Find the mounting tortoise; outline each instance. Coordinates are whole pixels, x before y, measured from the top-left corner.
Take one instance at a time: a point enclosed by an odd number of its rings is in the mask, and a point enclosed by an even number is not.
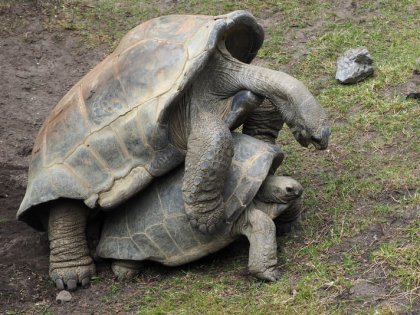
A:
[[[232,140],[230,130],[245,122],[244,130],[263,138],[267,131],[273,140],[285,121],[303,147],[312,143],[317,149],[325,149],[328,144],[329,132],[326,115],[316,100],[301,82],[284,73],[249,65],[263,42],[264,32],[251,14],[244,11],[237,11],[221,16],[165,16],[148,21],[131,30],[122,40],[117,49],[73,86],[47,117],[35,141],[29,171],[27,191],[16,216],[38,230],[48,228],[50,243],[50,276],[59,288],[75,289],[78,283],[87,284],[95,269],[94,263],[89,255],[84,234],[89,209],[112,209],[149,185],[155,178],[167,173],[185,161],[186,167],[183,182],[183,198],[190,223],[205,234],[214,234],[223,223],[226,211],[222,196],[227,170],[232,158]],[[258,109],[264,98],[268,100],[268,111]],[[278,124],[274,127],[272,116]],[[256,119],[251,119],[255,112]]]
[[[278,147],[246,135],[233,133],[234,153],[232,162],[227,172],[227,183],[224,187],[223,198],[227,211],[226,225],[215,236],[203,234],[190,226],[183,200],[182,185],[184,168],[180,167],[157,179],[141,193],[136,195],[120,207],[118,211],[108,212],[97,249],[98,256],[113,259],[112,269],[119,278],[130,278],[139,271],[143,260],[157,261],[165,265],[176,266],[193,261],[228,245],[240,235],[245,235],[250,242],[249,269],[254,276],[264,280],[275,281],[281,276],[277,264],[276,230],[273,219],[277,217],[280,225],[283,219],[297,218],[300,213],[300,202],[303,189],[301,185],[290,177],[270,175],[282,160],[283,154]],[[290,212],[284,216],[286,210]]]

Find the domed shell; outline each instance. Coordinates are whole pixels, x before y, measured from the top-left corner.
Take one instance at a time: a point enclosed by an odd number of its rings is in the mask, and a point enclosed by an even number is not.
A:
[[[275,170],[281,162],[284,155],[277,146],[269,144],[246,135],[234,133],[234,156],[228,172],[224,193],[224,199],[227,212],[227,224],[223,230],[215,235],[205,235],[190,226],[185,210],[182,194],[183,167],[178,168],[154,181],[144,192],[134,196],[120,207],[119,211],[109,212],[103,226],[101,238],[96,250],[98,255],[104,258],[141,261],[150,260],[173,266],[189,262],[221,249],[234,240],[231,236],[231,228],[234,223],[252,201],[268,174],[270,170]]]
[[[251,62],[263,42],[263,31],[249,12],[237,11],[221,16],[165,16],[150,20],[132,29],[121,41],[116,50],[73,86],[52,111],[41,128],[34,145],[29,171],[27,190],[16,217],[41,230],[41,215],[45,203],[61,198],[81,199],[90,208],[98,206],[104,209],[114,207],[145,187],[156,177],[160,176],[182,163],[185,154],[169,143],[167,127],[168,111],[180,98],[185,88],[203,68],[220,40],[224,40],[227,48],[233,56],[244,62]]]

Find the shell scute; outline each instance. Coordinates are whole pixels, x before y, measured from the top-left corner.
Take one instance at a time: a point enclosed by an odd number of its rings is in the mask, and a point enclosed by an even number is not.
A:
[[[147,228],[146,233],[149,238],[156,244],[165,255],[167,258],[172,256],[181,254],[181,252],[169,234],[164,224],[160,223],[161,224],[156,224]]]
[[[153,158],[153,152],[152,150],[145,140],[147,138],[144,134],[143,128],[138,124],[138,118],[139,112],[134,111],[120,118],[112,124],[112,129],[117,133],[119,140],[120,145],[132,161],[133,165],[140,165],[144,166],[150,164]]]
[[[198,241],[193,237],[190,236],[193,235],[188,219],[184,214],[180,216],[172,217],[165,219],[165,225],[172,238],[176,241],[178,247],[182,249],[182,251],[187,251],[194,248],[199,245]]]
[[[58,110],[51,117],[48,123],[48,127],[44,129],[45,133],[44,135],[46,147],[44,156],[46,165],[50,165],[57,161],[59,161],[78,146],[86,137],[91,131],[90,127],[86,120],[86,118],[80,110],[79,105],[79,95],[75,93],[63,100],[60,105]]]
[[[170,217],[176,216],[185,214],[181,210],[184,204],[182,193],[179,189],[177,185],[169,185],[162,187],[161,183],[157,183],[156,188],[157,186],[157,192],[161,206],[164,212],[164,216],[168,221]],[[167,182],[171,183],[175,183],[181,180],[182,174],[174,172],[171,172],[168,176]],[[164,197],[168,195],[172,197],[169,199]]]
[[[66,164],[73,169],[76,174],[86,182],[87,182],[92,191],[97,192],[108,189],[112,184],[114,179],[105,167],[101,163],[101,161],[98,161],[92,151],[86,146],[82,145],[76,149],[74,153],[69,156],[66,160]]]
[[[118,140],[117,136],[111,127],[104,127],[100,133],[94,133],[87,139],[86,143],[89,148],[95,150],[106,163],[108,168],[115,178],[123,177],[131,170],[132,166],[132,159],[125,155]]]
[[[187,57],[184,45],[167,42],[162,42],[152,39],[146,40],[122,53],[119,57],[118,68],[120,81],[127,95],[127,104],[130,109],[143,104],[149,100],[163,94],[172,88],[178,77],[180,77],[183,71]]]
[[[98,203],[104,210],[112,208],[116,206],[134,195],[139,191],[143,189],[151,182],[153,178],[147,170],[143,166],[139,166],[132,169],[130,173],[126,176],[118,179],[114,181],[113,185],[107,190],[100,192],[99,199]]]
[[[115,67],[114,63],[109,63],[100,71],[92,81],[85,80],[82,89],[83,100],[85,105],[89,121],[93,126],[93,130],[97,130],[113,121],[118,116],[123,114],[128,110],[127,105],[127,98],[124,89],[115,72]]]
[[[200,26],[212,19],[211,17],[205,16],[184,16],[182,17],[175,15],[170,16],[165,16],[155,19],[150,20],[136,27],[126,34],[126,35],[117,47],[116,52],[118,53],[126,49],[132,45],[144,39],[152,38],[156,38],[161,40],[165,40],[173,42],[184,43],[191,35],[195,33]]]
[[[159,247],[157,247],[147,235],[143,233],[140,233],[132,235],[132,240],[137,246],[135,247],[141,247],[141,256],[140,260],[147,259],[155,259],[159,260],[165,258],[165,254],[161,251]],[[134,253],[130,253],[130,257],[137,253],[135,251]]]

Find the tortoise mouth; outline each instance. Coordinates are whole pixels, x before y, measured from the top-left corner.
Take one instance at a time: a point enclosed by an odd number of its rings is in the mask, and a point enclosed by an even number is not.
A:
[[[307,147],[311,144],[318,150],[323,150],[327,149],[329,140],[330,132],[330,128],[327,126],[325,126],[321,128],[321,132],[317,135],[312,135],[304,129],[302,130],[295,129],[292,132],[295,138],[302,146]]]

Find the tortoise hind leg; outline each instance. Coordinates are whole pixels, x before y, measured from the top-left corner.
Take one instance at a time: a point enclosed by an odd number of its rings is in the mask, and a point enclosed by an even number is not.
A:
[[[68,290],[75,290],[78,284],[85,286],[90,282],[90,278],[95,272],[95,266],[89,252],[86,237],[86,227],[87,217],[89,209],[79,201],[67,200],[63,199],[53,203],[50,210],[48,228],[48,233],[50,245],[50,266],[49,270],[50,276],[58,289],[64,289],[66,286]]]
[[[281,273],[277,265],[277,255],[276,228],[274,222],[268,215],[252,206],[250,206],[244,212],[235,224],[233,228],[233,234],[244,234],[248,239],[250,244],[249,255],[249,260],[248,267],[250,272],[256,277],[263,280],[274,281],[279,280]]]
[[[138,275],[142,266],[142,262],[137,261],[125,260],[114,260],[112,263],[111,267],[114,274],[120,280],[126,280],[131,279]]]

